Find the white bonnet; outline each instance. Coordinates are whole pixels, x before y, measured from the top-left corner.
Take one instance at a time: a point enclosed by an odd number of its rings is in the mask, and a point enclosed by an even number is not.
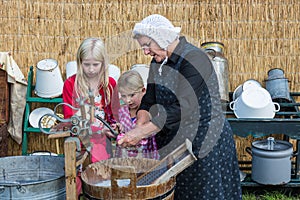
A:
[[[143,35],[152,38],[161,48],[166,49],[173,41],[179,37],[180,32],[181,28],[179,27],[174,27],[172,23],[166,18],[165,17],[158,14],[153,14],[143,19],[140,23],[136,23],[133,30],[133,36],[139,35]]]

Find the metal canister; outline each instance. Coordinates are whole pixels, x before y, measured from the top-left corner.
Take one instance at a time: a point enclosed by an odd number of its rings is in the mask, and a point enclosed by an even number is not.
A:
[[[282,102],[291,102],[292,99],[291,99],[289,87],[289,82],[287,78],[285,78],[283,69],[275,68],[268,71],[268,78],[265,82],[266,89],[268,90],[271,96],[273,101]]]
[[[206,42],[201,44],[201,48],[206,52],[210,59],[214,67],[214,69],[217,75],[219,87],[219,91],[221,98],[222,101],[228,102],[229,100],[229,92],[228,79],[229,81],[228,74],[228,60],[224,57],[223,53],[224,49],[224,44],[219,42]]]

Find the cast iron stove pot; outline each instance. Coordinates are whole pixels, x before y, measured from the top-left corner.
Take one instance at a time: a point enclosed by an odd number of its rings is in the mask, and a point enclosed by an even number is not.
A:
[[[252,180],[258,183],[266,185],[281,185],[285,184],[289,182],[291,178],[291,158],[293,155],[293,145],[287,141],[275,140],[271,136],[268,139],[262,140],[252,142],[252,148],[247,147],[246,151],[252,155],[252,174],[251,176]]]

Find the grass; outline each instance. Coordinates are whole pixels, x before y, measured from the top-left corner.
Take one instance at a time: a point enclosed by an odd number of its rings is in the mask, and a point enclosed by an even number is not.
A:
[[[299,194],[297,195],[290,193],[287,194],[279,191],[261,191],[258,193],[254,192],[247,192],[243,193],[243,200],[298,200],[300,199],[300,195]]]
[[[245,200],[300,200],[300,193],[299,195],[287,194],[277,191],[269,192],[265,191],[263,192],[259,192],[262,194],[258,194],[247,192],[245,192],[242,199]],[[85,198],[81,197],[80,200],[82,200]]]

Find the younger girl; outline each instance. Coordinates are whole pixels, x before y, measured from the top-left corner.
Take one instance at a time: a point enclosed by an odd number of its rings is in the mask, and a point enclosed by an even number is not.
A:
[[[119,109],[119,118],[121,126],[121,132],[118,136],[117,141],[125,135],[125,133],[134,128],[136,124],[136,113],[141,103],[141,100],[146,90],[144,86],[143,80],[139,73],[133,70],[128,71],[123,73],[118,80],[118,89],[121,95],[121,99],[126,104]],[[117,157],[141,157],[153,159],[159,159],[159,153],[158,155],[157,147],[154,134],[148,138],[145,139],[139,144],[135,150],[131,149],[130,150],[123,148],[117,147],[116,154]]]

